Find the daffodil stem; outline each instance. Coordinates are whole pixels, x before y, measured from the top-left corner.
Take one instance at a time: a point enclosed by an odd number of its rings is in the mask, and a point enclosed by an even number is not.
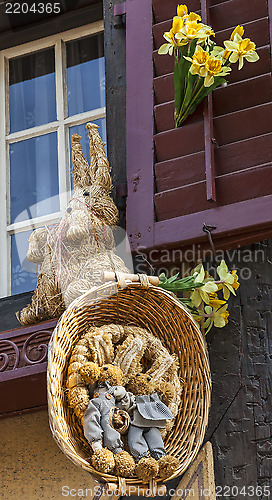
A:
[[[194,97],[185,110],[183,110],[183,113],[179,115],[177,120],[176,125],[177,127],[186,119],[190,112],[190,109],[201,92],[203,90],[204,86],[205,85],[201,85],[200,89],[197,92]]]
[[[202,80],[201,82],[201,78],[199,75],[198,78],[193,89],[192,96],[193,99],[194,97],[195,92],[198,90],[199,86],[199,83],[201,86]]]
[[[200,313],[201,317],[206,318],[211,318],[215,315],[214,312],[213,312],[209,314],[203,313],[202,312]]]
[[[187,84],[186,91],[184,97],[183,102],[181,106],[181,110],[182,109],[184,101],[185,102],[186,102],[188,91],[189,90],[188,79],[187,80]]]

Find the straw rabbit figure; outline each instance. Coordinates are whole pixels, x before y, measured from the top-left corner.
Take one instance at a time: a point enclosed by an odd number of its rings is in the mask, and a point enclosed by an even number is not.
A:
[[[81,137],[76,134],[72,136],[72,153],[74,184],[74,194],[60,223],[52,228],[40,228],[35,230],[30,237],[27,257],[29,261],[41,265],[36,288],[33,295],[31,303],[21,311],[19,319],[21,323],[25,325],[60,316],[67,307],[75,298],[84,293],[94,286],[102,285],[101,276],[101,270],[112,271],[129,272],[124,263],[115,253],[115,246],[113,234],[113,228],[118,220],[118,211],[110,195],[112,184],[109,165],[97,125],[89,123],[85,126],[88,130],[90,150],[90,166],[83,155],[80,143]]]

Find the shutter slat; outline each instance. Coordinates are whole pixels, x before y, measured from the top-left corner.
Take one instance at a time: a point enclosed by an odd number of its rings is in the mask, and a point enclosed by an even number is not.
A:
[[[244,81],[221,88],[216,89],[213,93],[213,103],[214,115],[215,117],[267,103],[271,102],[272,94],[272,77],[270,73],[256,78]],[[174,128],[174,101],[171,101],[154,106],[155,119],[157,132],[160,132]],[[203,119],[203,106],[199,106],[194,113],[190,116],[190,122]],[[261,88],[261,93],[255,90]],[[189,121],[186,121],[187,125]]]
[[[221,26],[225,23],[226,27],[240,23],[240,24],[256,18],[256,12],[258,13],[258,17],[263,17],[267,16],[267,5],[266,0],[227,0],[223,1],[215,0],[211,0],[210,14],[211,18],[210,22],[214,29],[218,29],[217,25]],[[153,0],[152,3],[155,23],[159,23],[171,18],[175,15],[178,2],[175,0],[160,1],[162,0]],[[200,0],[191,0],[187,2],[188,10],[191,12],[200,11]]]
[[[217,31],[222,30],[241,24],[256,20],[256,18],[262,18],[268,16],[267,0],[231,0],[217,5],[210,8],[210,23],[216,33]]]
[[[253,63],[249,63],[245,64],[242,70],[240,71],[233,66],[232,72],[228,76],[228,80],[230,83],[238,80],[247,79],[264,74],[269,73],[271,68],[270,55],[270,45],[258,49],[258,53],[260,58],[257,62]],[[158,51],[154,51],[153,56],[154,60],[155,76],[157,77],[171,73],[173,73],[174,65],[174,59],[169,56],[158,55]]]
[[[238,111],[234,113],[220,117],[214,119],[214,132],[218,147],[219,146],[230,143],[271,132],[272,124],[272,103],[268,103],[244,110]]]
[[[271,147],[272,141],[272,133],[260,136],[230,144],[215,149],[215,157],[216,173],[218,176],[246,169],[246,168],[260,166],[271,161],[272,155]],[[155,166],[155,171],[157,191],[159,192],[168,190],[200,181],[205,179],[204,162],[204,152],[200,152],[154,164]]]
[[[179,2],[176,0],[152,0],[152,3],[155,23],[161,22],[165,20],[173,17],[176,13],[177,6]],[[200,0],[190,0],[190,2],[187,2],[188,9],[190,12],[200,10]]]
[[[272,102],[219,117],[214,119],[214,130],[217,146],[221,146],[227,144],[243,140],[252,137],[270,133],[272,121]],[[154,138],[156,149],[157,162],[163,161],[204,150],[203,125],[203,121],[190,124],[185,124],[181,127],[156,134]]]
[[[165,191],[171,189],[181,186],[194,183],[198,181],[205,180],[205,172],[204,168],[205,160],[205,152],[200,152],[169,160],[155,164],[155,173],[157,192]]]
[[[212,207],[229,205],[237,202],[260,197],[271,193],[272,183],[272,162],[267,165],[255,167],[238,172],[225,175],[220,177],[216,177],[216,185],[217,201],[213,203]],[[200,182],[155,194],[155,201],[157,220],[159,221],[209,209],[211,207],[211,203],[206,200],[206,181],[200,181]]]
[[[257,47],[265,46],[269,44],[269,23],[268,16],[260,19],[254,20],[243,24],[245,31],[245,36],[253,40]],[[153,27],[154,45],[154,49],[158,50],[161,45],[166,42],[163,37],[164,31],[169,31],[171,27],[172,22],[171,18],[161,23],[155,24]],[[229,26],[228,28],[220,31],[217,30],[215,40],[218,45],[222,44],[224,40],[228,40],[230,37],[232,31],[235,26]]]
[[[181,156],[190,154],[204,150],[204,140],[203,122],[192,123],[179,128],[157,134],[154,137],[157,161],[160,162]]]

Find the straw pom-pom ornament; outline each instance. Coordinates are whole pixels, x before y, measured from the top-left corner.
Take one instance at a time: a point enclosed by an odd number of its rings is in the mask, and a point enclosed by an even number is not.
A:
[[[146,458],[142,458],[138,464],[136,465],[135,470],[137,476],[143,483],[147,483],[151,480],[149,479],[154,479],[158,474],[159,470],[159,466],[157,461],[153,458],[152,457],[148,457]]]
[[[100,369],[96,363],[90,362],[85,363],[80,369],[80,374],[81,376],[84,380],[87,385],[93,383],[98,380],[98,379],[100,375]]]
[[[123,451],[115,455],[115,472],[117,476],[126,477],[131,477],[134,475],[135,469],[135,462],[132,456],[126,451]]]
[[[109,450],[105,448],[98,450],[94,451],[94,452],[91,458],[91,462],[94,468],[105,473],[109,473],[110,472],[114,469],[115,465],[115,461],[113,453]]]

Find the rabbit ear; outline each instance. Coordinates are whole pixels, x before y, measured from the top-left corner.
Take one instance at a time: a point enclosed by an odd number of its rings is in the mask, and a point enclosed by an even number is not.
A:
[[[75,187],[79,187],[84,189],[86,186],[90,186],[92,184],[91,171],[87,161],[83,155],[83,154],[80,142],[81,136],[77,134],[72,134],[72,143],[71,147],[72,155],[73,168],[74,184]]]
[[[109,193],[112,187],[112,182],[110,174],[110,168],[108,160],[105,151],[103,143],[98,131],[98,126],[93,123],[87,123],[86,127],[88,131],[90,151],[90,167],[92,182],[96,185],[98,190],[100,186],[105,193]]]
[[[136,337],[129,335],[125,341],[117,349],[117,350],[114,362],[120,367],[126,378],[128,380],[137,372],[142,371],[142,366],[141,368],[140,361],[144,353],[146,347],[146,343],[144,338]]]
[[[159,356],[148,371],[147,373],[152,376],[152,377],[155,381],[159,381],[169,370],[175,362],[174,358],[170,355],[166,356]]]

